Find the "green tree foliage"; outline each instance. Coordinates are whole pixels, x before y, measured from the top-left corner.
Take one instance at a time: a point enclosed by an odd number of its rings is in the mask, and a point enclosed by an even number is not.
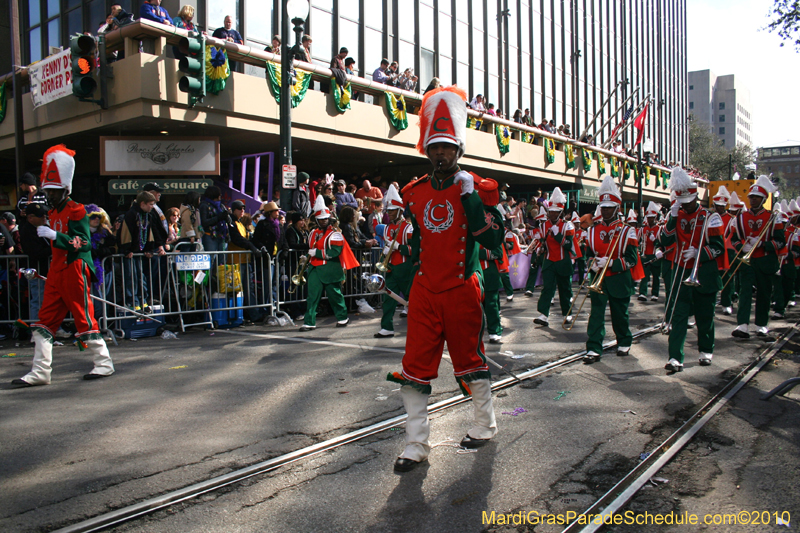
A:
[[[726,149],[712,132],[709,125],[696,120],[694,116],[690,116],[689,141],[689,147],[690,165],[698,170],[702,174],[707,175],[710,180],[724,180],[729,179],[729,167],[730,173],[739,172],[743,177],[746,173],[745,166],[754,162],[755,153],[750,145],[738,145],[730,149]]]
[[[774,4],[770,12],[771,20],[767,27],[770,32],[777,32],[780,38],[784,41],[792,42],[798,52],[800,49],[800,0],[775,0]],[[785,42],[780,45],[784,46]]]

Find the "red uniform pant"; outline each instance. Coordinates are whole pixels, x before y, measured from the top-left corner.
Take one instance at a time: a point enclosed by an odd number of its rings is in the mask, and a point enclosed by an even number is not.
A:
[[[437,377],[445,341],[453,363],[455,377],[460,382],[488,378],[489,369],[486,363],[482,338],[485,325],[482,304],[483,294],[479,276],[474,274],[464,285],[439,293],[434,293],[419,284],[414,285],[409,302],[408,327],[405,354],[402,361],[404,378],[424,386],[429,386],[431,380]]]
[[[34,326],[46,329],[51,335],[58,329],[68,312],[72,314],[77,330],[77,337],[99,332],[98,326],[94,316],[93,300],[90,296],[91,274],[89,267],[81,260],[77,260],[69,264],[65,269],[56,272],[51,270],[48,275],[38,321]]]

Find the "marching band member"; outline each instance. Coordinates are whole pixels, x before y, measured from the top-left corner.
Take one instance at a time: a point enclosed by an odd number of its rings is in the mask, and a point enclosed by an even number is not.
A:
[[[648,284],[652,281],[650,301],[658,301],[660,284],[661,269],[660,264],[664,253],[655,246],[662,228],[657,223],[660,206],[654,202],[650,201],[646,210],[646,223],[639,229],[639,241],[643,247],[643,258],[644,276],[639,285],[638,301],[646,301]]]
[[[786,245],[783,224],[774,220],[773,215],[769,210],[764,209],[763,205],[769,195],[776,191],[775,187],[766,175],[761,175],[748,191],[749,210],[739,215],[735,220],[732,238],[733,245],[744,254],[753,251],[749,265],[743,264],[738,265],[740,288],[737,317],[737,326],[732,335],[738,338],[750,338],[749,327],[753,288],[756,288],[755,323],[758,336],[765,337],[768,333],[769,312],[773,281],[779,267],[778,251]]]
[[[547,218],[547,209],[542,205],[534,219],[535,226],[532,230],[531,237],[531,243],[528,247],[526,252],[531,258],[530,269],[525,288],[525,296],[532,297],[535,289],[536,283],[543,259],[544,246],[542,245],[543,241],[543,225]]]
[[[414,272],[413,264],[410,259],[411,253],[411,237],[413,233],[413,226],[403,218],[404,205],[399,193],[393,184],[391,183],[384,198],[384,203],[391,222],[384,227],[383,239],[385,243],[383,253],[390,256],[388,270],[384,273],[386,287],[393,292],[404,295],[408,300]],[[377,338],[386,338],[394,336],[393,318],[398,302],[384,293],[382,303],[382,312],[381,329],[373,336]]]
[[[664,241],[668,243],[674,242],[679,246],[674,267],[680,277],[674,277],[674,312],[671,316],[671,329],[669,335],[669,360],[665,368],[670,373],[683,371],[684,349],[690,315],[695,315],[698,334],[699,365],[711,365],[715,339],[714,322],[714,311],[716,303],[716,294],[721,288],[721,282],[715,259],[724,253],[723,227],[722,220],[718,214],[700,207],[697,196],[697,185],[681,167],[674,167],[672,171],[669,186],[676,196],[677,201],[672,207],[664,232]],[[695,272],[698,284],[690,285],[683,282]]]
[[[500,279],[506,295],[506,300],[510,303],[514,298],[513,289],[508,269],[508,257],[522,252],[516,235],[512,229],[512,220],[506,220],[505,225],[505,230],[504,243],[506,259],[506,270],[500,272]]]
[[[791,205],[784,199],[780,205],[782,216],[782,221],[785,225],[786,245],[779,254],[779,280],[776,280],[773,294],[774,308],[773,319],[783,319],[788,302],[792,300],[794,286],[797,276],[794,260],[795,255],[800,247],[795,235],[797,228],[794,223],[796,219],[795,209],[797,205],[793,199]]]
[[[635,287],[631,270],[636,267],[638,260],[638,244],[635,228],[622,223],[617,216],[622,200],[619,189],[611,176],[606,175],[598,191],[602,220],[589,229],[588,246],[588,254],[595,258],[591,267],[596,277],[608,265],[602,281],[602,294],[590,290],[591,308],[587,332],[586,354],[583,359],[584,363],[589,364],[599,361],[603,351],[602,343],[605,336],[605,312],[607,303],[610,308],[612,326],[618,343],[617,356],[628,356],[632,341],[628,310]]]
[[[343,235],[330,224],[330,210],[326,207],[323,196],[319,194],[315,201],[313,212],[318,227],[313,230],[309,236],[309,248],[308,255],[310,263],[307,272],[308,288],[307,307],[304,319],[304,324],[298,331],[305,332],[315,329],[317,308],[324,292],[325,293],[337,319],[337,327],[348,326],[349,320],[340,285],[345,281],[345,270],[360,266]]]
[[[489,250],[481,246],[479,250],[479,258],[483,274],[484,288],[484,311],[486,318],[486,325],[489,335],[489,342],[493,344],[501,343],[502,327],[500,317],[500,305],[499,292],[502,282],[501,277],[503,272],[508,273],[508,257],[504,244],[493,250]]]
[[[628,213],[626,219],[625,223],[629,225],[634,226],[637,224],[638,218],[636,212],[631,208]]]
[[[565,206],[566,199],[560,188],[556,187],[551,195],[547,217],[542,230],[545,239],[544,244],[546,252],[542,267],[543,281],[543,288],[536,306],[541,315],[533,320],[536,325],[549,326],[549,313],[556,290],[558,288],[561,309],[567,324],[572,323],[573,317],[568,315],[570,308],[572,294],[571,281],[573,269],[571,256],[574,252],[573,247],[573,237],[575,230],[571,222],[560,218],[562,212]]]
[[[21,378],[12,380],[12,386],[25,387],[50,384],[54,334],[68,313],[72,313],[77,329],[76,337],[80,347],[88,349],[93,357],[94,369],[82,379],[92,380],[109,376],[115,371],[108,349],[94,317],[93,301],[90,296],[91,282],[96,281],[95,266],[91,256],[91,236],[89,218],[84,207],[70,198],[75,167],[74,152],[62,144],[50,148],[44,153],[41,178],[42,186],[52,207],[48,214],[49,224],[37,227],[38,236],[51,241],[52,257],[37,322],[31,327],[35,347],[31,371]]]
[[[586,230],[581,227],[581,223],[580,216],[578,216],[577,212],[573,212],[571,221],[575,229],[574,245],[576,252],[575,264],[577,269],[578,279],[578,284],[582,283],[586,274],[586,252],[587,246],[586,241],[588,234]]]
[[[482,286],[479,259],[479,244],[492,251],[503,247],[503,218],[495,206],[500,202],[496,181],[483,179],[459,169],[458,160],[465,152],[466,128],[466,93],[457,87],[437,88],[425,94],[420,111],[420,139],[416,149],[429,158],[434,168],[432,173],[408,184],[402,191],[413,223],[412,260],[420,265],[414,283],[414,295],[410,300],[405,354],[402,361],[402,371],[389,374],[386,379],[401,384],[401,393],[408,416],[406,424],[406,446],[394,464],[395,471],[406,472],[427,459],[430,450],[427,405],[432,380],[437,377],[445,341],[453,364],[455,377],[465,395],[471,395],[474,409],[474,424],[460,443],[463,447],[476,448],[488,442],[497,432],[491,394],[490,373],[485,359],[482,338],[483,328]]]
[[[677,274],[676,267],[676,260],[677,244],[674,240],[670,240],[669,244],[664,241],[664,231],[667,220],[663,219],[659,224],[661,228],[656,243],[656,247],[663,250],[663,259],[661,262],[661,269],[665,290],[665,315],[668,319],[672,314],[672,309],[674,308],[673,287],[673,283],[674,279]],[[670,210],[674,209],[677,201],[675,194],[671,191],[670,196]]]
[[[795,298],[796,298],[796,294],[800,293],[800,275],[798,275],[795,281],[795,285],[792,292],[792,297],[788,303],[788,307],[795,307],[796,303]],[[796,210],[792,209],[794,214],[797,218],[796,219],[795,225],[797,228],[798,236],[800,236],[800,207]],[[800,255],[793,258],[793,261],[797,270],[800,270]],[[794,203],[800,206],[800,196],[794,200]],[[794,205],[790,203],[790,206]]]
[[[718,268],[721,274],[724,289],[720,296],[720,303],[723,308],[723,314],[727,316],[732,315],[732,296],[734,288],[733,283],[726,285],[729,278],[733,259],[736,253],[731,240],[732,224],[735,217],[738,213],[738,209],[734,207],[734,202],[739,203],[739,199],[735,192],[730,195],[725,186],[721,186],[716,194],[713,198],[714,208],[723,220],[723,233],[725,242],[726,252],[722,257],[718,258]],[[727,205],[731,207],[726,210]]]

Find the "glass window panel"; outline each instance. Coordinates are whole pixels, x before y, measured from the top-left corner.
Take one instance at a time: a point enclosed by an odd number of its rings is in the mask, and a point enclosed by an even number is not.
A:
[[[523,88],[531,88],[530,75],[531,71],[530,64],[530,59],[531,59],[529,54],[522,54],[522,59],[521,84]]]
[[[529,89],[523,88],[521,93],[522,97],[522,108],[524,114],[525,108],[530,109],[532,104],[531,99],[531,90]]]
[[[41,27],[38,27],[30,31],[29,36],[29,44],[28,48],[30,53],[29,62],[32,63],[38,61],[42,59],[41,46]]]
[[[519,83],[518,72],[518,61],[519,55],[517,48],[513,47],[509,47],[509,62],[508,77],[511,83],[515,84]]]
[[[456,31],[457,31],[456,40],[456,58],[462,62],[469,62],[469,39],[468,24],[458,21]]]
[[[497,98],[499,94],[499,77],[491,74],[489,76],[488,85],[486,88],[486,96],[489,103],[493,103],[497,107]]]
[[[486,30],[489,36],[497,37],[497,27],[498,23],[497,16],[497,2],[493,0],[489,0],[485,2],[487,7],[486,18]]]
[[[383,2],[371,2],[367,1],[365,5],[365,21],[366,25],[379,30],[383,29]]]
[[[419,41],[421,47],[431,51],[435,49],[434,42],[434,11],[432,7],[426,5],[420,4],[419,9],[419,28],[420,34]]]
[[[484,51],[484,33],[479,31],[474,31],[473,36],[473,44],[472,49],[473,57],[472,64],[476,66],[481,68],[485,68]]]
[[[247,19],[247,25],[248,39],[254,39],[260,41],[264,44],[271,44],[272,36],[279,32],[272,31],[273,9],[273,2],[265,1],[247,1],[245,4],[245,12]]]
[[[449,57],[452,57],[452,18],[445,15],[439,15],[439,31],[438,35],[439,41],[439,54]]]
[[[530,14],[528,5],[522,4],[520,13],[521,27],[521,40],[520,47],[522,51],[530,52]]]
[[[215,29],[224,26],[224,20],[226,16],[231,16],[233,20],[232,28],[238,31],[239,27],[238,15],[239,11],[239,0],[215,0],[212,2],[208,2],[208,15],[207,17],[209,29]]]
[[[483,30],[484,28],[483,8],[484,0],[472,0],[472,10],[473,28]],[[464,10],[466,13],[467,6],[467,2],[461,1],[463,2],[459,2],[459,6],[463,5]],[[465,17],[463,20],[467,20]]]
[[[364,65],[361,65],[361,71],[371,74],[375,69],[379,68],[383,51],[382,36],[381,32],[366,27],[365,32],[365,61]]]
[[[99,28],[101,24],[104,24],[107,14],[105,8],[105,0],[93,0],[88,4],[90,23],[90,29],[94,29]]]
[[[552,84],[553,80],[552,65],[546,62],[544,73],[544,81],[543,92],[546,97],[552,97],[553,91]]]
[[[554,96],[560,101],[563,97],[563,82],[562,78],[563,72],[561,69],[556,69],[555,76],[555,92]]]
[[[324,61],[327,66],[332,56],[332,15],[324,11],[314,8],[310,12],[311,26],[313,30],[311,47],[312,57]]]
[[[433,51],[421,50],[420,59],[420,69],[418,74],[420,86],[421,84],[423,89],[427,86],[435,75],[434,70],[434,55]],[[410,66],[402,68],[404,70],[411,67]]]
[[[478,94],[485,94],[484,77],[485,73],[481,70],[476,70],[472,73],[474,74],[473,83],[473,91],[472,93],[473,97]]]
[[[61,46],[60,29],[60,19],[56,18],[48,23],[48,47],[58,47]],[[47,55],[49,55],[49,48],[47,49]]]
[[[541,119],[545,117],[542,112],[542,96],[540,92],[535,92],[534,95],[532,105],[532,111],[533,121],[537,124],[541,123]]]
[[[312,2],[313,6],[322,9],[332,12],[333,10],[333,0],[313,0]]]
[[[514,45],[518,46],[518,37],[517,32],[518,16],[512,11],[510,16],[508,18],[508,41],[510,45]]]
[[[452,85],[452,60],[448,58],[440,56],[439,64],[438,77],[443,85]]]
[[[70,9],[78,6],[81,4],[81,0],[67,0],[67,9]]]
[[[339,16],[344,17],[357,22],[360,20],[359,15],[359,0],[339,0]],[[364,9],[368,12],[371,8],[371,4],[374,3],[379,4],[379,2],[368,2]]]
[[[451,2],[453,0],[439,0],[439,12],[448,15],[452,15]]]
[[[552,0],[544,0],[544,7],[543,12],[542,14],[545,19],[548,20],[552,19],[552,3],[551,5]]]
[[[457,78],[454,84],[468,91],[469,85],[469,75],[470,69],[468,65],[464,63],[457,63]]]
[[[414,42],[415,40],[415,35],[414,30],[415,26],[414,11],[414,0],[397,0],[398,6],[398,18],[399,38]]]
[[[361,59],[358,55],[358,46],[359,24],[345,19],[339,18],[339,38],[340,42],[335,47],[335,52],[338,52],[339,48],[344,47],[348,48],[348,56],[353,57],[358,64]]]
[[[71,11],[67,15],[67,34],[72,35],[83,32],[82,9],[80,7]],[[96,28],[92,28],[93,30]]]
[[[518,85],[512,83],[509,88],[509,100],[508,109],[506,112],[506,117],[512,120],[515,112],[519,107],[519,89]]]
[[[40,5],[39,1],[35,0],[29,0],[28,22],[29,26],[33,26],[39,24],[41,20]]]
[[[47,0],[47,17],[49,18],[54,16],[60,13],[59,0]]]
[[[400,41],[399,48],[399,55],[397,58],[399,65],[399,71],[401,72],[407,68],[415,68],[414,44],[406,41]]]
[[[461,2],[456,2],[455,6],[456,12],[456,17],[458,21],[468,22],[469,18],[469,3],[464,1],[459,1]]]
[[[499,74],[498,63],[499,60],[498,55],[498,40],[494,37],[489,36],[488,41],[488,47],[487,51],[488,57],[488,70],[490,74]]]

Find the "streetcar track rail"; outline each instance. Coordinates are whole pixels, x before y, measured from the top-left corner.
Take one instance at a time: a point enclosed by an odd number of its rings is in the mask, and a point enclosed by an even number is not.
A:
[[[219,476],[152,498],[58,529],[53,533],[87,533],[103,530],[147,515],[179,503],[187,501],[256,476],[271,472],[280,468],[371,436],[401,426],[408,416],[403,414],[319,443]],[[510,377],[494,382],[492,386],[492,391],[502,390],[562,367],[580,361],[586,353],[585,349],[546,364],[517,374],[519,380]],[[428,413],[433,414],[469,401],[468,397],[459,394],[428,406]],[[660,323],[639,331],[632,336],[634,340],[643,338],[660,330]],[[604,351],[617,345],[615,340],[603,344]]]
[[[679,428],[651,452],[649,456],[645,459],[564,529],[561,533],[593,533],[605,526],[603,522],[607,516],[613,516],[631,500],[639,490],[671,460],[694,436],[713,417],[748,383],[797,332],[800,322],[791,326],[774,342],[764,348],[759,356],[754,359],[709,400]],[[584,519],[585,524],[580,523],[582,515]],[[594,518],[588,520],[589,515]]]

